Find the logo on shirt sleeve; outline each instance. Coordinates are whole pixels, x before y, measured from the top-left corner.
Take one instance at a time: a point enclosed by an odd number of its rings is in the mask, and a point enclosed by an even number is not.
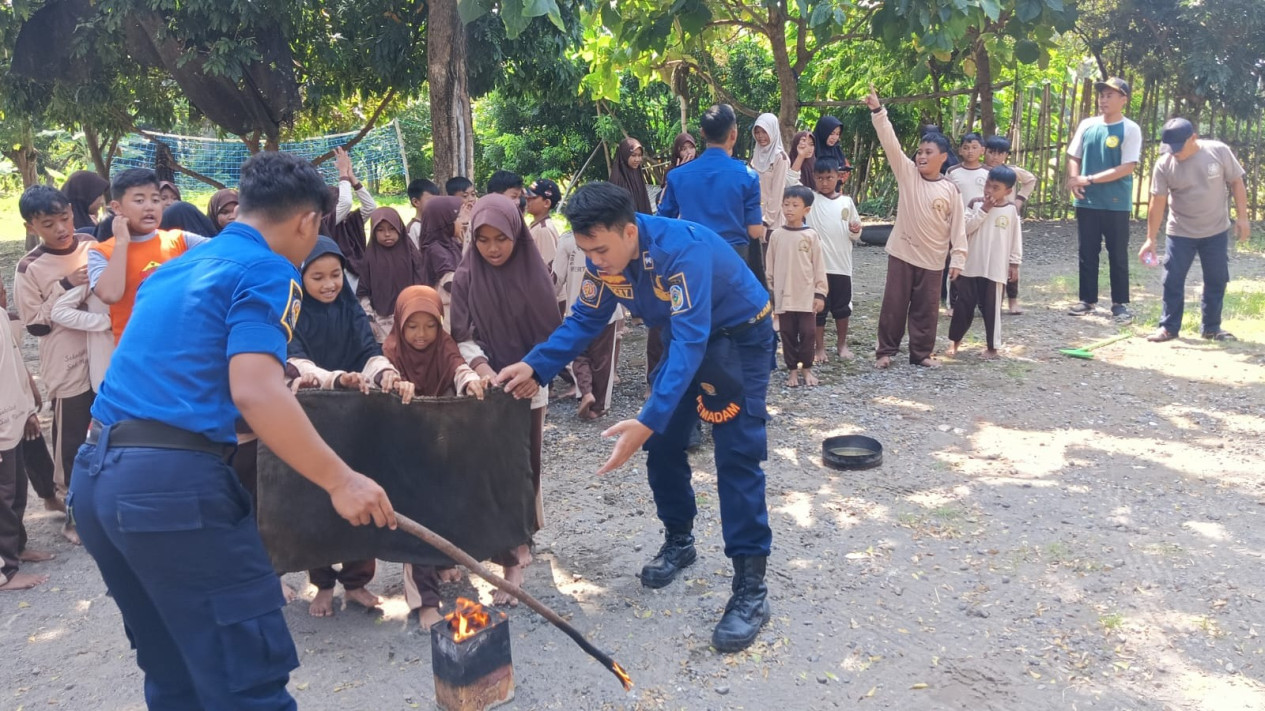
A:
[[[296,281],[290,279],[288,296],[286,306],[283,311],[281,320],[281,324],[286,332],[287,342],[292,339],[300,314],[302,302],[302,289]]]
[[[595,309],[599,307],[603,288],[599,280],[590,272],[586,270],[580,288],[580,302],[587,307]]]
[[[651,256],[649,251],[645,251],[642,253],[643,267],[644,269],[650,271],[654,270],[654,262]]]
[[[669,291],[670,310],[672,314],[678,314],[688,311],[692,305],[687,283],[684,273],[678,273],[669,277]]]

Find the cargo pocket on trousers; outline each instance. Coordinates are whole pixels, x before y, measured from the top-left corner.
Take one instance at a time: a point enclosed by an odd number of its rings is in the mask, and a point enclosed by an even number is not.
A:
[[[119,496],[117,502],[118,527],[120,531],[130,533],[154,533],[198,530],[204,528],[199,495],[194,492],[171,492],[138,494]]]
[[[240,692],[271,682],[283,682],[291,671],[299,666],[296,649],[281,611],[285,603],[277,576],[267,575],[256,579],[212,592],[210,600],[221,647],[220,654],[226,673],[225,685],[231,691]]]

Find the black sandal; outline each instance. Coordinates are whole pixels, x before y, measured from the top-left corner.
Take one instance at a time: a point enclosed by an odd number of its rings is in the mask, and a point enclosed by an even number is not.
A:
[[[1215,332],[1206,332],[1202,334],[1202,339],[1217,341],[1237,341],[1237,338],[1229,332],[1224,330],[1220,330]]]

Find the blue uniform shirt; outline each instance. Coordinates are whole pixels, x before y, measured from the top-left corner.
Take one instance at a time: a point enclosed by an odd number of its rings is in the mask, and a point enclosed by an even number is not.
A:
[[[734,159],[722,149],[713,147],[707,149],[695,159],[672,170],[669,174],[658,214],[664,217],[680,218],[698,223],[712,230],[733,246],[745,246],[749,244],[748,226],[761,225],[763,221],[759,177],[747,164]]]
[[[258,230],[236,221],[225,228],[215,239],[157,268],[139,289],[134,310],[113,357],[91,414],[105,426],[129,419],[152,420],[204,435],[214,441],[232,445],[236,440],[234,424],[240,414],[232,401],[229,384],[229,359],[240,353],[268,353],[284,364],[287,344],[297,319],[302,292],[297,269],[283,257],[271,250]]]
[[[573,312],[553,334],[524,358],[540,382],[547,383],[603,330],[620,303],[650,326],[667,327],[670,338],[668,349],[655,376],[651,395],[637,419],[654,431],[662,433],[702,362],[710,336],[718,329],[742,325],[768,309],[769,295],[741,258],[713,230],[688,222],[638,214],[636,218],[641,254],[621,275],[600,275],[590,261]]]

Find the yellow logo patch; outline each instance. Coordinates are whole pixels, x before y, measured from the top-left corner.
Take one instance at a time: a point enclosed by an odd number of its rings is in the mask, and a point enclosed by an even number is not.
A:
[[[1113,149],[1117,148],[1120,144],[1120,137],[1113,135],[1107,137],[1105,141],[1105,145],[1109,148]]]
[[[291,280],[286,306],[283,310],[281,320],[281,324],[285,330],[287,335],[287,343],[292,339],[300,315],[302,302],[302,288],[296,281]]]
[[[590,308],[598,308],[600,304],[603,287],[602,282],[590,272],[586,272],[581,284],[580,295],[579,299],[580,303]]]

